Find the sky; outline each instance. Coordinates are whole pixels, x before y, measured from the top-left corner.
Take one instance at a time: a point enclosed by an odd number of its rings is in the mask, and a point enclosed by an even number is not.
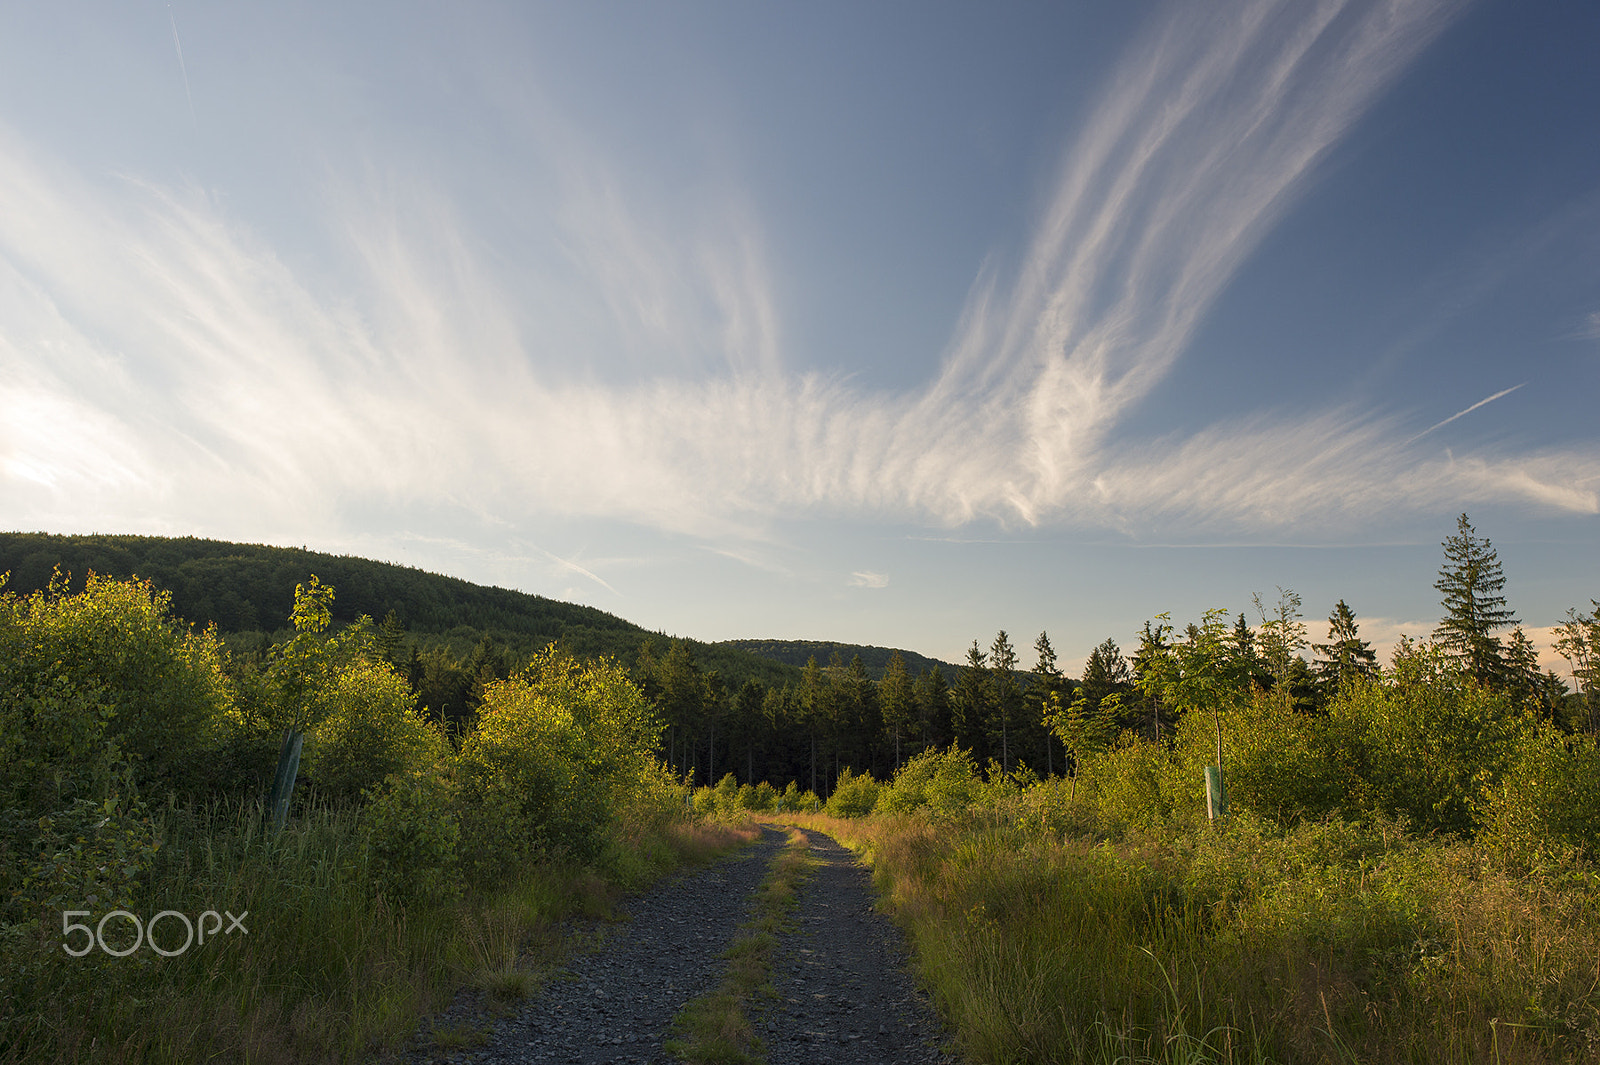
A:
[[[1463,512],[1500,555],[1509,603],[1554,666],[1547,630],[1600,594],[1600,62],[1600,6],[1577,0],[1220,0],[1216,3],[339,3],[114,2],[0,6],[0,529],[190,535],[360,555],[599,607],[657,631],[702,639],[826,639],[903,647],[953,661],[1003,628],[1024,652],[1044,630],[1070,670],[1107,636],[1126,648],[1156,614],[1184,622],[1298,593],[1314,642],[1340,598],[1380,650],[1438,623],[1441,546]]]

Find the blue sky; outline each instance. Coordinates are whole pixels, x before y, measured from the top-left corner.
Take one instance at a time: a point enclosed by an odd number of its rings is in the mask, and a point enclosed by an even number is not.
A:
[[[1301,593],[1313,635],[1341,596],[1380,646],[1437,622],[1439,545],[1464,510],[1501,553],[1510,602],[1534,637],[1600,592],[1600,136],[1599,10],[1589,3],[1255,0],[1209,4],[225,4],[10,4],[0,23],[0,527],[29,530],[197,535],[366,555],[598,606],[657,630],[703,638],[827,638],[903,646],[949,659],[1004,627],[1022,647],[1045,629],[1070,664],[1108,635],[1128,647],[1143,620]]]

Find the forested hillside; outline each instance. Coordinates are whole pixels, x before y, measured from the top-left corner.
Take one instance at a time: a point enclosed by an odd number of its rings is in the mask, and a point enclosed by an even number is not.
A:
[[[508,666],[527,659],[554,640],[581,659],[608,656],[631,666],[645,640],[654,640],[663,650],[670,639],[598,609],[467,581],[396,564],[305,550],[202,539],[107,535],[66,536],[35,533],[0,533],[0,573],[10,572],[7,590],[24,595],[46,589],[57,566],[70,577],[70,590],[81,591],[89,572],[119,579],[143,578],[171,595],[172,613],[198,626],[214,623],[232,647],[251,646],[245,635],[281,633],[293,604],[293,588],[312,574],[338,589],[333,623],[347,624],[364,615],[398,630],[422,652],[440,647],[465,664],[483,646],[478,658],[506,659]],[[735,683],[756,678],[767,684],[794,683],[799,672],[731,647],[690,641],[698,660]]]
[[[876,681],[882,680],[894,655],[900,653],[906,667],[914,673],[922,673],[938,665],[947,674],[953,675],[957,666],[909,651],[880,646],[851,644],[828,641],[761,639],[741,639],[717,642],[713,646],[734,648],[797,667],[804,667],[811,658],[825,663],[835,656],[846,662],[859,655],[869,676]]]

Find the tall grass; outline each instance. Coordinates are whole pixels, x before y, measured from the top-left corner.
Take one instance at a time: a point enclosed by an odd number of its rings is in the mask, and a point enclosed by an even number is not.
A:
[[[1466,844],[1416,837],[1397,824],[1305,823],[1291,829],[1239,816],[1224,828],[1125,835],[1061,827],[1060,818],[1040,818],[1025,794],[957,820],[916,815],[809,820],[869,856],[883,901],[907,930],[924,977],[971,1059],[980,1062],[1545,1062],[1593,1060],[1600,1045],[1600,879],[1592,867],[1573,860],[1515,874]]]
[[[639,886],[679,862],[701,860],[741,838],[727,828],[641,819],[610,840],[602,858],[589,866],[547,861],[524,869],[499,887],[440,901],[392,902],[374,887],[367,848],[355,812],[312,804],[275,837],[263,831],[256,804],[215,805],[201,809],[169,808],[156,813],[157,857],[130,909],[143,920],[169,909],[194,919],[207,910],[241,916],[246,932],[216,933],[176,957],[161,957],[145,946],[121,959],[95,951],[78,959],[62,950],[61,913],[44,913],[37,925],[17,927],[4,947],[9,973],[0,974],[0,1062],[356,1062],[405,1041],[424,1015],[443,1008],[461,985],[528,987],[530,981],[507,978],[531,960],[553,957],[561,948],[557,925],[569,915],[603,915],[623,888]],[[112,947],[132,945],[132,927],[119,917],[105,928]],[[180,922],[167,920],[160,927],[161,944],[170,951],[182,944]]]

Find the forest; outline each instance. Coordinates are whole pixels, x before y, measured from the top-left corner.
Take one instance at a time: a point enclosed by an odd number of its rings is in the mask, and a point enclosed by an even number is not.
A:
[[[1463,515],[1442,545],[1439,625],[1380,663],[1342,600],[1317,641],[1294,592],[1186,621],[1152,617],[1126,653],[1108,637],[1071,679],[1042,632],[1026,667],[1008,632],[974,644],[952,673],[891,651],[876,677],[859,650],[739,671],[749,652],[663,638],[583,607],[539,606],[577,628],[531,650],[481,633],[465,658],[434,637],[470,605],[531,640],[540,634],[507,594],[463,585],[419,608],[350,560],[361,615],[325,573],[277,570],[284,556],[262,556],[260,573],[292,580],[271,631],[193,625],[154,578],[71,571],[89,554],[49,556],[49,540],[28,540],[26,585],[0,584],[0,1060],[354,1060],[397,1041],[459,983],[525,990],[517,959],[567,913],[603,909],[609,892],[644,884],[747,816],[811,818],[869,857],[884,901],[908,930],[922,971],[972,1061],[1582,1060],[1600,1038],[1599,953],[1600,601],[1570,610],[1554,631],[1574,684],[1543,671],[1507,600],[1497,552]],[[72,916],[245,913],[273,932],[120,964],[140,947]],[[96,550],[144,549],[192,605],[246,597],[201,579],[237,546],[105,537]],[[592,634],[615,631],[625,655],[593,654]]]

